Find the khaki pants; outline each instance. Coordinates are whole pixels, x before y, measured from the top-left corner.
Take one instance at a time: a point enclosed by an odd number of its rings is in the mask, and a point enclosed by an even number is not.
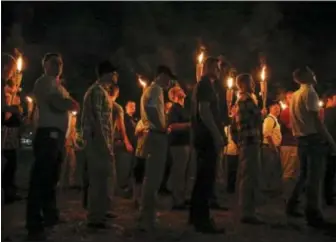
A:
[[[281,161],[283,174],[282,178],[283,182],[283,194],[286,201],[293,190],[299,174],[299,169],[300,163],[299,165],[298,151],[297,146],[281,146],[280,151]]]
[[[168,139],[166,135],[161,133],[150,132],[148,135],[145,146],[148,151],[148,156],[146,160],[145,169],[145,174],[143,183],[143,187],[141,203],[140,214],[141,223],[144,225],[153,225],[155,217],[156,197],[159,188],[162,181],[165,168],[167,150],[168,148]]]
[[[105,148],[104,141],[100,140],[93,140],[92,142],[88,142],[86,149],[87,162],[88,168],[89,183],[88,196],[89,203],[88,210],[88,218],[89,222],[95,223],[99,223],[104,222],[105,216],[108,211],[111,207],[111,197],[113,193],[113,170],[113,159],[109,153]]]
[[[253,144],[249,145],[241,145],[239,152],[239,166],[238,170],[239,178],[239,203],[241,210],[241,217],[250,217],[255,216],[255,211],[257,202],[258,192],[258,179],[260,163],[260,144]]]
[[[62,169],[62,173],[61,182],[63,186],[73,186],[78,185],[78,181],[76,171],[76,156],[74,148],[70,147],[66,147],[66,156]]]
[[[190,160],[190,148],[187,144],[187,146],[176,146],[170,147],[170,151],[172,159],[172,165],[170,173],[169,182],[171,188],[174,201],[174,205],[184,205],[184,203],[186,199],[186,190],[187,174],[187,170],[188,164]]]

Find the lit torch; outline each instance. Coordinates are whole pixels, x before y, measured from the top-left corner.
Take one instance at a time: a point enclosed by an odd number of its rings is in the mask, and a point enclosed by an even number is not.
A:
[[[260,76],[261,77],[260,86],[260,90],[262,95],[263,101],[263,108],[266,108],[267,94],[267,88],[266,71],[266,65],[263,65]]]
[[[227,80],[227,87],[226,98],[229,114],[230,112],[233,96],[233,81],[234,83],[233,77],[230,76]]]
[[[282,101],[279,102],[279,103],[281,107],[282,110],[286,109],[288,106],[287,104]]]
[[[77,111],[73,111],[70,113],[74,116],[77,116]]]
[[[147,86],[147,82],[145,81],[139,76],[138,79],[139,83],[143,89],[144,90]]]
[[[204,51],[202,50],[197,59],[198,59],[197,65],[196,68],[196,74],[197,82],[199,81],[203,73],[203,69],[204,55]]]
[[[319,101],[318,104],[318,105],[321,109],[324,105],[324,102],[323,101]]]

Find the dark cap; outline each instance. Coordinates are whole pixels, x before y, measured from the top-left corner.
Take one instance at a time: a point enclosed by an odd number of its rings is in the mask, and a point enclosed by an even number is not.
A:
[[[177,79],[175,75],[172,72],[170,68],[164,65],[161,65],[157,67],[156,76],[160,76],[158,75],[163,74],[167,75],[172,79]]]
[[[100,62],[97,67],[96,69],[96,73],[98,77],[99,78],[104,75],[110,73],[116,72],[117,70],[117,68],[113,65],[112,64],[110,61],[105,60],[105,61]]]

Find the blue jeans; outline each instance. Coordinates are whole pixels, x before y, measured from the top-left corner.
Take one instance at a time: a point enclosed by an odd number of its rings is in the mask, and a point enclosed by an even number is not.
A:
[[[306,193],[306,215],[313,214],[317,215],[321,215],[322,186],[324,178],[325,160],[326,146],[320,136],[316,134],[312,135],[306,136],[298,138],[298,154],[300,162],[300,173],[299,177],[292,194],[288,202],[287,209],[291,210],[295,209],[299,201],[299,198],[304,189]]]

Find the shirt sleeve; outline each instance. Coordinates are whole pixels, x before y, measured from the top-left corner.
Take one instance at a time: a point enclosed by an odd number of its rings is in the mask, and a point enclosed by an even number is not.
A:
[[[49,92],[46,94],[48,95],[47,97],[51,106],[55,108],[60,111],[66,112],[67,111],[71,111],[72,105],[72,99],[71,99],[69,94],[66,90],[62,85],[57,85],[54,80],[52,82],[49,87]]]
[[[163,93],[161,89],[156,87],[155,87],[151,90],[147,103],[145,105],[147,106],[145,107],[156,108],[158,109],[161,104],[161,98],[163,101]]]
[[[212,92],[213,94],[213,89],[210,82],[206,80],[201,80],[198,85],[199,85],[197,91],[197,98],[199,102],[211,102],[213,98]]]
[[[272,136],[273,132],[274,122],[276,122],[272,119],[274,118],[268,117],[264,120],[263,125],[263,134],[265,138],[270,137]]]
[[[177,109],[175,105],[173,105],[173,106],[168,114],[168,123],[169,125],[173,123],[177,123],[179,121],[178,118],[178,114]]]
[[[311,88],[310,88],[307,95],[306,106],[306,107],[308,111],[318,112],[319,110],[319,99],[317,94],[315,90]]]

